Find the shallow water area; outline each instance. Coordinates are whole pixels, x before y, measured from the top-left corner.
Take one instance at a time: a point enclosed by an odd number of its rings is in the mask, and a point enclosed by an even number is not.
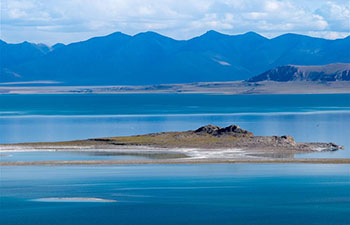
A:
[[[0,158],[0,162],[11,162],[20,161],[24,162],[29,161],[58,161],[81,160],[149,160],[149,157],[141,156],[130,155],[118,153],[110,152],[76,151],[43,151],[39,150],[37,151],[22,151],[16,152],[12,151],[8,152],[1,152],[2,156]]]

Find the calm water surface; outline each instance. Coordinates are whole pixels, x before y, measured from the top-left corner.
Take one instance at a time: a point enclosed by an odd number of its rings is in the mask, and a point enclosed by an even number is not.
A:
[[[350,171],[348,165],[318,165],[290,164],[281,166],[276,164],[214,164],[210,165],[169,165],[127,166],[101,166],[97,167],[79,166],[21,167],[1,167],[1,198],[0,221],[2,225],[26,224],[30,225],[53,224],[136,224],[222,224],[279,225],[283,224],[294,225],[306,224],[315,225],[350,225],[350,184],[349,175]],[[116,202],[44,202],[32,201],[41,198],[55,198],[57,197],[91,197],[116,200]]]

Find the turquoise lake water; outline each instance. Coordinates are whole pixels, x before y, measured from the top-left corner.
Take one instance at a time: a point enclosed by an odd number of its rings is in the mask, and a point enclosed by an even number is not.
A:
[[[267,225],[279,225],[283,224],[294,225],[306,224],[313,225],[350,225],[350,184],[349,175],[350,171],[348,165],[318,165],[290,164],[286,165],[268,164],[215,164],[213,165],[169,165],[127,166],[93,166],[5,167],[1,168],[1,199],[0,221],[2,225],[29,224],[37,225],[94,224],[193,224],[204,225],[208,224]],[[34,200],[42,198],[55,198],[57,197],[91,197],[116,200],[116,202],[42,202]]]
[[[350,165],[262,164],[215,164],[211,165],[152,165],[114,166],[42,166],[0,167],[0,225],[26,224],[30,225],[55,224],[180,224],[294,225],[306,224],[325,225],[350,225]],[[217,95],[156,95],[0,95],[0,143],[72,140],[99,137],[140,134],[152,132],[194,129],[205,124],[214,124],[224,126],[235,124],[252,131],[257,135],[293,135],[298,142],[310,141],[333,142],[346,146],[344,151],[301,155],[297,157],[350,157],[350,95],[287,95],[243,96]],[[1,161],[22,159],[21,161],[56,159],[66,160],[77,159],[113,159],[124,159],[131,156],[99,156],[87,154],[38,152],[25,153],[15,152],[12,157],[2,157]],[[72,198],[76,197],[112,199],[117,202],[41,202],[36,200],[44,198],[63,198]]]

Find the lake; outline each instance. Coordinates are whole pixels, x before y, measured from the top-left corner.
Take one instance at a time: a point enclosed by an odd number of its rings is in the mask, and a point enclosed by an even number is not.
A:
[[[323,225],[350,225],[350,165],[307,164],[204,164],[202,165],[138,165],[114,166],[2,166],[0,172],[1,179],[0,220],[1,225],[24,224],[28,225],[55,224],[175,224],[204,225],[209,224],[292,225],[306,224]],[[330,157],[339,158],[350,157],[350,95],[265,95],[259,96],[156,94],[122,94],[120,95],[0,95],[0,143],[73,140],[100,137],[141,134],[153,132],[195,129],[206,124],[214,124],[222,126],[236,124],[259,135],[293,135],[298,142],[310,141],[333,142],[346,146],[344,151],[300,155],[297,157]],[[12,157],[1,157],[1,161],[9,161],[93,159],[140,159],[135,156],[96,155],[88,153],[83,154],[68,152],[12,152]],[[116,201],[115,202],[91,201],[78,201],[83,198],[98,198]],[[49,200],[49,199],[76,199],[71,201]]]

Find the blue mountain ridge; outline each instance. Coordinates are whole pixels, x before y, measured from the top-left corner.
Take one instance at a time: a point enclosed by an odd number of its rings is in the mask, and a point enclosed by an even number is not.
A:
[[[0,40],[0,82],[30,81],[37,80],[49,80],[62,82],[67,85],[115,85],[122,84],[134,85],[180,83],[210,81],[228,81],[245,80],[262,73],[272,68],[284,65],[321,65],[333,63],[350,63],[350,36],[344,39],[330,40],[295,34],[286,34],[270,39],[253,32],[237,35],[228,35],[213,31],[209,31],[202,35],[188,40],[177,40],[152,32],[144,32],[132,36],[118,32],[105,36],[92,38],[88,40],[69,44],[57,44],[51,47],[41,44],[36,44],[25,42],[18,44],[9,44]]]

